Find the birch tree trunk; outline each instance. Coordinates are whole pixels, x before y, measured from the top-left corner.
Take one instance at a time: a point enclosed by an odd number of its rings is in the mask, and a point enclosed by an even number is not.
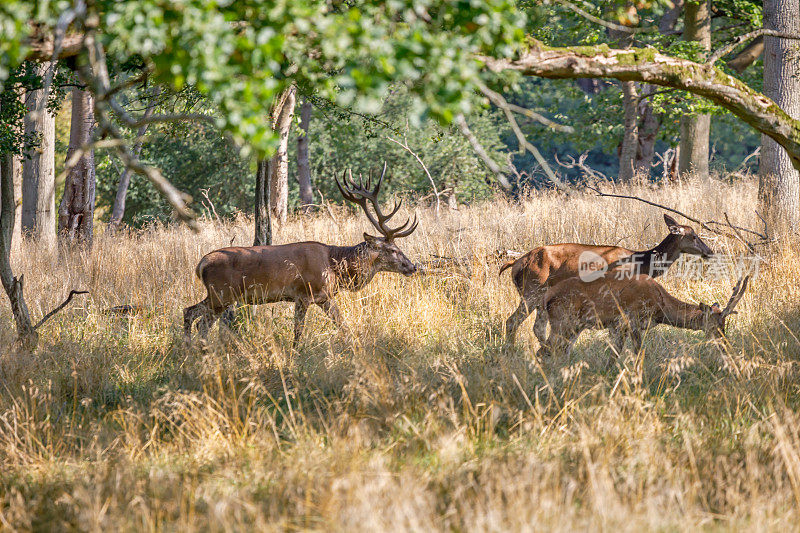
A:
[[[313,203],[313,194],[311,182],[308,139],[308,135],[312,110],[312,104],[308,99],[304,99],[300,109],[300,127],[303,133],[297,138],[298,168],[297,176],[301,203],[306,212],[309,206]]]
[[[54,165],[55,119],[46,109],[47,96],[42,89],[28,93],[26,100],[27,112],[24,121],[24,130],[26,135],[35,134],[39,139],[39,145],[28,152],[23,160],[22,169],[22,213],[21,230],[28,237],[36,240],[42,250],[49,251],[54,249],[56,240]],[[45,62],[36,65],[37,74],[44,76],[51,63]]]
[[[764,135],[762,141],[759,169],[759,197],[763,211],[777,233],[797,230],[800,225],[800,186],[798,172],[794,167],[786,151],[770,138]],[[764,36],[764,94],[771,99],[792,118],[800,118],[800,79],[798,79],[800,47],[796,41]],[[764,27],[782,32],[800,34],[800,3],[796,0],[764,0]]]
[[[696,115],[694,116],[685,116],[680,119],[680,149],[679,170],[681,174],[691,171],[700,176],[708,177],[709,171],[709,141],[711,117],[707,115]],[[686,0],[684,8],[684,40],[691,41],[698,41],[704,50],[710,51],[711,45],[711,20],[709,6],[709,0]]]
[[[59,209],[59,234],[68,242],[80,241],[91,246],[93,232],[93,220],[95,201],[95,171],[93,150],[88,150],[68,172]],[[73,87],[70,138],[66,158],[67,163],[71,159],[75,152],[90,141],[94,123],[93,100],[91,93]]]
[[[286,222],[288,211],[288,145],[296,99],[296,87],[292,85],[281,93],[273,110],[273,128],[279,135],[279,145],[274,155],[269,161],[268,170],[270,194],[270,207],[275,220],[281,225]]]
[[[133,173],[127,166],[123,171],[119,180],[111,215],[109,222],[109,228],[112,232],[118,229],[125,214],[126,200],[131,178]],[[144,136],[148,129],[148,124],[143,124],[137,132],[137,137],[133,149],[133,154],[137,159],[140,155],[143,147]],[[153,92],[150,101],[145,109],[144,118],[147,119],[154,113],[158,98],[161,92],[160,88],[156,87]]]

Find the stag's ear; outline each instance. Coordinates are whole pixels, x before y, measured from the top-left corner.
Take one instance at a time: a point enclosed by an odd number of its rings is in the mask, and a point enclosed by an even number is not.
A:
[[[366,233],[364,233],[363,236],[366,243],[371,246],[376,247],[380,245],[381,239],[378,237],[373,236]]]
[[[712,313],[712,308],[706,304],[701,302],[699,305],[701,311],[704,315],[708,315]]]

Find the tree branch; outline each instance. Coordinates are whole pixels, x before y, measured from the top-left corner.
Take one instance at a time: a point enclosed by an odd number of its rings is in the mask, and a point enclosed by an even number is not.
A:
[[[661,86],[681,89],[703,97],[726,109],[760,132],[772,138],[786,150],[795,168],[800,169],[800,121],[793,119],[770,99],[733,77],[712,66],[672,57],[659,53],[653,49],[612,49],[605,45],[593,47],[546,47],[540,43],[534,43],[532,47],[514,59],[482,57],[482,61],[493,71],[514,70],[526,75],[557,79],[580,78],[613,78],[625,81],[639,81]]]
[[[403,143],[387,135],[385,138],[390,141],[398,145],[404,149],[415,158],[425,173],[430,183],[431,183],[436,200],[436,210],[435,208],[436,217],[439,218],[440,214],[440,201],[438,189],[427,167],[418,155],[409,148],[406,138]]]
[[[594,23],[598,24],[611,30],[628,34],[647,33],[659,32],[658,26],[650,26],[644,27],[628,26],[614,23],[600,18],[584,10],[578,6],[567,0],[555,0],[555,2]]]
[[[40,319],[34,327],[35,330],[39,328],[47,322],[51,318],[69,304],[75,295],[86,294],[90,291],[82,290],[78,291],[72,290],[67,297],[64,302],[63,302]]]
[[[562,189],[566,188],[565,184],[558,178],[537,148],[528,141],[518,124],[507,102],[503,96],[482,84],[478,86],[480,91],[503,110],[509,123],[517,138],[520,146],[520,151],[528,150],[542,167],[545,173],[555,186]]]
[[[469,128],[465,118],[463,114],[460,114],[455,117],[454,121],[463,135],[468,141],[476,154],[495,176],[501,188],[507,193],[513,192],[513,187],[508,178],[503,172],[499,165],[490,157],[482,145]]]
[[[762,28],[739,36],[733,40],[733,41],[722,47],[709,56],[705,64],[712,65],[744,42],[760,37],[766,36],[785,39],[800,40],[800,35]]]

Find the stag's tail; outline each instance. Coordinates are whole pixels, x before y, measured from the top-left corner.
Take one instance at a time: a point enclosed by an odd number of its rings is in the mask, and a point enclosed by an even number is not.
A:
[[[499,270],[498,275],[502,275],[503,272],[507,269],[511,267],[516,263],[517,259],[512,259],[501,266]]]

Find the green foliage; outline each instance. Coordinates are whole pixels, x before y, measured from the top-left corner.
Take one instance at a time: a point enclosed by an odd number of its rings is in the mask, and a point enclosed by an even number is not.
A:
[[[415,100],[407,90],[400,89],[392,91],[375,117],[365,117],[344,112],[334,107],[319,105],[315,108],[309,135],[310,160],[315,189],[319,189],[328,198],[339,202],[340,196],[333,179],[350,167],[355,177],[359,175],[367,176],[370,171],[379,172],[384,160],[388,165],[384,188],[387,194],[409,192],[423,196],[432,192],[432,187],[419,162],[401,146],[387,139],[389,137],[408,145],[424,162],[439,190],[455,187],[459,202],[488,197],[494,190],[493,177],[476,155],[463,135],[455,127],[442,127],[431,120],[417,126],[407,118],[413,115]],[[493,113],[481,112],[467,117],[470,128],[490,154],[502,165],[505,160],[503,153],[505,147],[500,138],[502,130],[496,126],[499,121]],[[291,143],[290,174],[294,175],[296,143]],[[296,201],[296,191],[292,190],[292,201]],[[297,187],[293,179],[292,188]]]
[[[203,194],[205,190],[218,216],[228,216],[241,210],[250,212],[254,190],[253,176],[248,159],[241,156],[240,152],[230,139],[220,135],[218,131],[206,124],[190,124],[177,131],[160,132],[148,137],[143,146],[141,158],[144,162],[160,167],[177,187],[191,195],[198,209],[212,215],[210,207]],[[137,226],[155,220],[168,220],[172,209],[150,182],[133,175],[128,193],[124,222]],[[97,153],[97,206],[100,211],[110,213],[113,204],[117,186],[123,168],[115,156],[105,151]]]
[[[219,113],[218,124],[239,142],[267,154],[274,146],[275,136],[265,119],[275,94],[292,81],[315,88],[321,95],[365,112],[376,111],[391,82],[401,81],[420,98],[420,113],[448,122],[456,113],[469,110],[475,82],[482,74],[476,54],[511,55],[523,36],[524,17],[509,0],[471,1],[426,0],[422,1],[369,1],[356,4],[324,0],[288,0],[266,3],[256,0],[141,0],[134,2],[100,0],[89,4],[90,15],[97,15],[99,36],[111,56],[121,58],[140,56],[153,68],[152,80],[178,90],[190,85],[212,100]],[[29,10],[8,8],[0,11],[0,27],[9,29],[0,67],[13,68],[25,57],[22,44],[34,21],[53,26],[56,18],[72,5],[68,2],[41,2],[32,18]]]

